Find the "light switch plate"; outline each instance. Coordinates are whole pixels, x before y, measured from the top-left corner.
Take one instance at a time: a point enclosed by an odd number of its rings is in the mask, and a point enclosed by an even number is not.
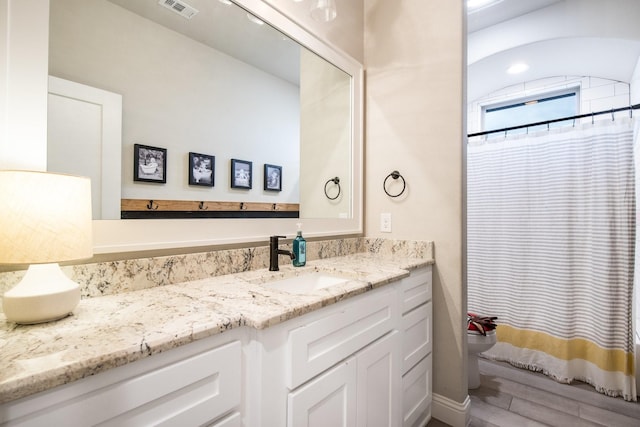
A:
[[[392,231],[392,227],[391,214],[389,213],[381,213],[380,216],[380,231],[382,232],[386,232],[390,233]]]

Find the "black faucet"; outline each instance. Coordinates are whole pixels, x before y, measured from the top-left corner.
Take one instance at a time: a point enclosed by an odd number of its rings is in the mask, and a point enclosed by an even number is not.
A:
[[[278,259],[278,255],[286,255],[290,256],[290,259],[293,260],[295,259],[295,255],[292,251],[284,250],[278,248],[278,238],[286,238],[286,236],[270,236],[270,264],[269,271],[279,271]]]

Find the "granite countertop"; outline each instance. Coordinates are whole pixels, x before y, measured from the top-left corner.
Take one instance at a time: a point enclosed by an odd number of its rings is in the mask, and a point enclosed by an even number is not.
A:
[[[408,276],[410,270],[431,264],[431,259],[413,259],[364,253],[308,262],[304,268],[285,266],[277,273],[263,269],[106,296],[81,300],[73,315],[59,321],[36,325],[18,325],[7,322],[0,313],[0,358],[2,365],[0,372],[0,404],[64,384],[174,348],[227,330],[244,326],[263,329]],[[270,289],[265,283],[314,271],[331,273],[350,278],[347,282],[305,294],[296,294]]]

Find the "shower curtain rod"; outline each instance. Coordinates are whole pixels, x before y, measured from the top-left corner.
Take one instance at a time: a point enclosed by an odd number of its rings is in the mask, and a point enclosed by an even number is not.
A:
[[[472,137],[488,135],[494,133],[506,132],[519,129],[559,122],[569,120],[574,120],[584,118],[593,117],[597,115],[608,114],[612,114],[612,120],[614,119],[613,114],[617,112],[628,111],[632,114],[632,111],[636,109],[640,109],[640,103],[626,107],[622,107],[603,111],[595,112],[568,117],[544,121],[532,123],[510,127],[474,133],[468,134],[468,138]]]

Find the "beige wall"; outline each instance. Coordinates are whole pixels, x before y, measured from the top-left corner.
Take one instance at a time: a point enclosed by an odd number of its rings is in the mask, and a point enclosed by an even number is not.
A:
[[[461,403],[467,398],[465,313],[466,309],[466,285],[463,279],[463,137],[465,129],[463,113],[463,80],[465,36],[462,1],[439,0],[435,1],[405,0],[400,3],[383,0],[365,0],[366,129],[365,196],[365,236],[372,237],[431,240],[435,241],[434,298],[434,393]],[[393,170],[399,170],[408,183],[405,194],[395,199],[388,197],[382,190],[383,179]],[[392,213],[392,234],[380,233],[379,218],[382,212]]]
[[[22,169],[45,170],[46,166],[47,66],[48,16],[48,0],[0,0],[0,169]]]

